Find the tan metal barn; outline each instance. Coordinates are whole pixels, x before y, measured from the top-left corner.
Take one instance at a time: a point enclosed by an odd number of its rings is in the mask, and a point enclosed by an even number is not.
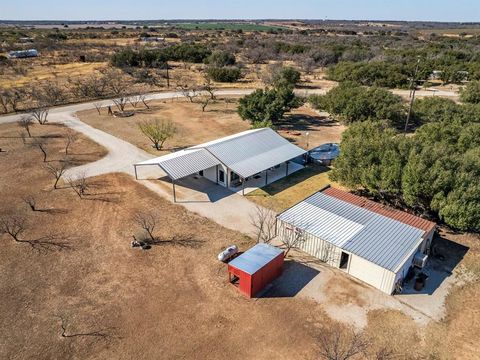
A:
[[[423,266],[426,261],[435,229],[435,223],[410,214],[387,207],[369,200],[335,188],[327,187],[305,199],[277,216],[277,230],[280,237],[291,236],[291,231],[302,232],[303,238],[299,245],[300,249],[335,267],[339,268],[354,277],[389,294],[402,284],[410,267],[414,265]]]

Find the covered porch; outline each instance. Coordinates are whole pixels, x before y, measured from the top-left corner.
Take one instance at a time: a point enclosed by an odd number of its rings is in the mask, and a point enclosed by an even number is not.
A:
[[[230,183],[229,189],[241,195],[245,195],[269,184],[270,184],[304,168],[303,165],[293,161],[287,161],[248,177],[244,179],[240,177],[235,177],[236,174],[232,171],[231,174],[234,175],[234,179]]]

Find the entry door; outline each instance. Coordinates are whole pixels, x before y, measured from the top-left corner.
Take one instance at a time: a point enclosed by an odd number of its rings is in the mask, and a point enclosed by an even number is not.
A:
[[[383,270],[381,267],[366,260],[357,256],[352,255],[350,261],[350,265],[348,271],[349,274],[377,288],[381,289],[382,282]]]
[[[223,170],[219,169],[219,182],[224,183],[225,183],[225,172]]]

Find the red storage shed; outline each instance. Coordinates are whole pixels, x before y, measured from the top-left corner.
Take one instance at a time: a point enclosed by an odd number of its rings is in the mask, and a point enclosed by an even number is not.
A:
[[[238,287],[241,292],[250,298],[254,296],[277,277],[281,275],[284,259],[283,251],[273,246],[266,244],[258,244],[233,260],[228,264],[229,282]]]

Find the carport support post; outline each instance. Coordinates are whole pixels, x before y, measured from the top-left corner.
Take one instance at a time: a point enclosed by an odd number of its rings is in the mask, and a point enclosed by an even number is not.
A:
[[[138,180],[137,171],[137,167],[134,163],[135,178],[137,180]]]
[[[242,196],[246,195],[245,194],[244,192],[245,186],[245,178],[242,178]]]
[[[218,185],[219,177],[219,173],[218,175],[219,169],[217,164],[216,166],[216,182]]]
[[[269,169],[265,170],[265,185],[269,184],[268,183],[268,170]]]
[[[173,196],[174,202],[175,204],[176,202],[176,192],[175,185],[175,181],[172,177]]]
[[[288,176],[288,169],[289,161],[287,161],[286,164],[286,176]]]

